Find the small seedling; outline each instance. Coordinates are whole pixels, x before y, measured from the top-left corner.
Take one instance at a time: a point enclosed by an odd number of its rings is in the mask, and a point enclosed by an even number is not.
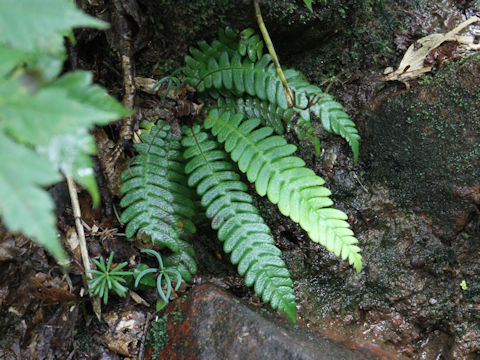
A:
[[[179,271],[174,267],[164,267],[162,257],[157,251],[150,249],[142,249],[141,253],[147,253],[156,257],[159,265],[159,268],[151,268],[143,264],[139,264],[139,265],[134,273],[134,277],[136,278],[135,287],[137,287],[141,284],[149,286],[155,286],[155,283],[159,294],[164,302],[168,303],[172,288],[171,277],[176,277],[176,282],[175,291],[178,290],[183,280]],[[163,282],[166,282],[166,294],[163,290]],[[154,281],[153,274],[157,273],[156,281]],[[150,277],[146,275],[151,274]],[[142,270],[139,273],[138,270]]]
[[[133,272],[125,271],[121,270],[127,265],[127,262],[123,262],[112,268],[112,264],[114,252],[112,252],[106,265],[102,256],[99,261],[94,259],[91,259],[100,270],[88,270],[88,272],[93,274],[94,278],[88,280],[89,290],[92,294],[101,298],[103,297],[104,304],[108,304],[108,296],[110,289],[120,297],[125,297],[128,288],[121,284],[126,282],[126,277],[133,275]]]

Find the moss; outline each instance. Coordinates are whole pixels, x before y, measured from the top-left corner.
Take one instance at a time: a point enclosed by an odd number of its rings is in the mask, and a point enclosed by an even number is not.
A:
[[[151,325],[146,337],[146,345],[151,346],[153,351],[152,358],[156,358],[160,353],[160,352],[167,344],[169,339],[168,332],[167,328],[168,322],[167,318],[168,314],[166,314],[161,317],[157,318],[151,322]]]
[[[392,56],[394,47],[393,39],[390,35],[398,28],[398,22],[391,12],[384,6],[383,2],[374,2],[366,0],[359,0],[340,4],[334,1],[329,1],[327,6],[319,5],[318,13],[329,14],[330,20],[327,26],[322,26],[299,33],[291,30],[297,36],[296,43],[292,46],[292,41],[285,41],[283,34],[279,34],[278,40],[275,44],[283,58],[287,58],[284,65],[293,66],[305,74],[309,80],[315,83],[321,83],[328,81],[341,72],[348,78],[354,74],[358,68],[370,68],[384,58]],[[348,15],[345,19],[342,14]]]
[[[406,206],[416,205],[418,210],[437,213],[448,212],[449,207],[453,208],[458,201],[457,197],[451,190],[452,183],[470,185],[475,184],[480,152],[480,144],[475,137],[479,130],[478,117],[480,113],[477,105],[480,97],[479,79],[467,74],[475,74],[480,66],[480,56],[473,56],[463,62],[450,64],[428,81],[412,90],[387,101],[372,120],[372,135],[371,150],[374,160],[374,176],[385,181],[389,185],[400,204]]]
[[[181,323],[183,321],[184,317],[183,313],[181,312],[174,312],[174,314],[173,315],[175,324]]]

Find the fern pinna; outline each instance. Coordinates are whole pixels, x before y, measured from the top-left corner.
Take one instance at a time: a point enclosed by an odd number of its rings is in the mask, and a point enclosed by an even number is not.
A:
[[[196,269],[191,246],[186,242],[185,234],[196,231],[192,222],[196,195],[190,189],[195,188],[206,214],[231,260],[245,280],[263,300],[286,314],[294,323],[296,316],[295,298],[289,273],[267,226],[253,204],[246,185],[240,179],[239,171],[245,173],[248,180],[253,183],[258,194],[277,204],[281,213],[300,224],[314,242],[320,243],[337,256],[349,262],[359,273],[362,263],[358,242],[346,221],[347,217],[342,211],[331,208],[330,191],[324,187],[324,181],[310,169],[306,168],[304,160],[292,155],[297,149],[279,135],[292,128],[302,137],[312,139],[318,155],[320,144],[313,131],[312,121],[318,118],[326,130],[340,135],[349,143],[356,161],[359,149],[359,137],[355,126],[332,96],[322,93],[320,89],[308,83],[300,73],[291,69],[283,72],[295,95],[295,107],[288,107],[282,83],[268,54],[263,54],[263,41],[249,29],[240,33],[227,29],[219,32],[219,39],[211,43],[199,42],[199,48],[191,48],[186,60],[184,84],[195,87],[200,95],[213,97],[216,101],[205,107],[204,112],[190,127],[183,127],[183,139],[169,133],[169,126],[161,122],[143,129],[141,136],[143,143],[135,145],[139,154],[130,168],[124,172],[122,190],[125,194],[121,204],[125,209],[120,220],[127,223],[126,234],[129,238],[139,231],[163,248],[165,259],[178,266],[184,280],[188,281]]]

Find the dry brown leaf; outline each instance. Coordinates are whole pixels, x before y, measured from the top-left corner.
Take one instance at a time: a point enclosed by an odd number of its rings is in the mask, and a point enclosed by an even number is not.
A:
[[[397,70],[391,72],[387,70],[392,68],[386,68],[385,76],[379,79],[385,81],[400,81],[405,83],[409,87],[407,81],[417,78],[433,69],[433,65],[424,66],[424,62],[429,53],[438,47],[443,43],[447,41],[455,41],[461,44],[465,50],[478,50],[479,46],[474,43],[474,38],[470,36],[457,36],[458,33],[471,24],[480,20],[478,17],[475,16],[462,23],[451,31],[445,34],[431,34],[420,39],[409,47],[403,57]]]

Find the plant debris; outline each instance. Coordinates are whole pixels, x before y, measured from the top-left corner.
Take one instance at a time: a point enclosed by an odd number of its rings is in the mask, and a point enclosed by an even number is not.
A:
[[[480,19],[475,16],[462,23],[446,34],[441,34],[435,33],[424,37],[409,46],[401,61],[397,70],[393,71],[392,67],[385,68],[384,75],[380,80],[384,81],[399,81],[405,84],[408,90],[410,87],[409,81],[418,78],[431,71],[442,62],[450,58],[457,58],[480,49],[480,44],[475,43],[475,36],[461,36],[456,34]]]

